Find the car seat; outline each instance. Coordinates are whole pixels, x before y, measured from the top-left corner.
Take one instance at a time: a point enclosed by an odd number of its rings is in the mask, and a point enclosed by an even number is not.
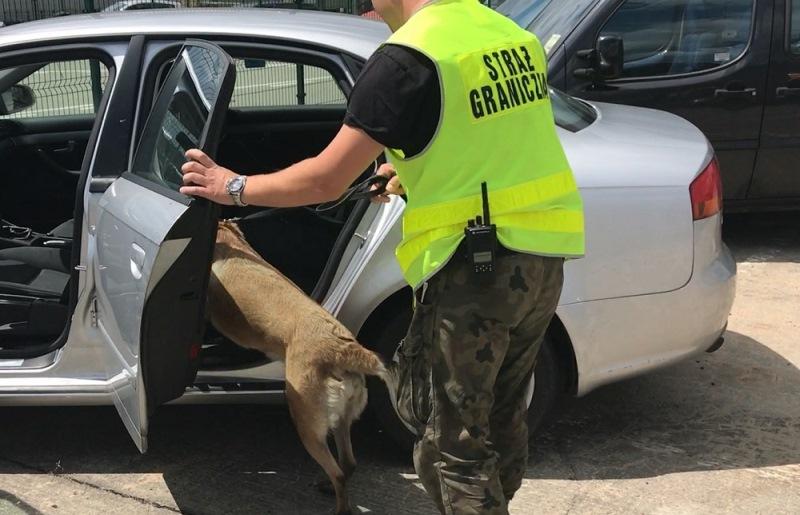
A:
[[[0,250],[0,294],[23,295],[27,296],[58,299],[62,297],[70,278],[71,246],[69,242],[73,236],[74,220],[69,220],[56,227],[45,235],[61,242],[58,247],[36,246],[19,246]]]

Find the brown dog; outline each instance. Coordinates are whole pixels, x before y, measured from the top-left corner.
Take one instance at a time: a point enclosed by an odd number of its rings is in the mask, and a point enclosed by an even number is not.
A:
[[[378,356],[360,345],[345,327],[287,278],[261,258],[248,244],[239,228],[233,222],[219,222],[209,287],[209,313],[212,324],[221,333],[240,346],[261,351],[272,359],[284,361],[285,365],[287,403],[301,440],[306,449],[324,470],[334,486],[337,501],[336,514],[350,513],[345,481],[353,472],[355,465],[350,436],[351,423],[362,413],[367,401],[364,373],[386,378],[386,369]],[[333,432],[339,457],[337,464],[327,443],[328,432]]]

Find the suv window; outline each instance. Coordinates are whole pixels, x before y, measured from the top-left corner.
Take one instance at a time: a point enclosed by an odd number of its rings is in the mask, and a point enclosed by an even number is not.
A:
[[[733,61],[743,54],[748,45],[752,28],[754,0],[627,0],[608,20],[600,35],[617,35],[622,37],[624,45],[624,56],[623,77],[663,76],[703,71],[722,66]]]
[[[791,53],[800,55],[800,0],[792,0],[790,7],[791,11],[790,20],[790,47]]]
[[[347,101],[335,77],[328,71],[322,68],[305,64],[259,59],[248,59],[235,58],[237,77],[230,105],[232,108],[263,107],[283,107],[301,105],[318,105],[322,104],[345,105]]]
[[[105,65],[97,59],[85,59],[35,64],[0,70],[0,96],[4,104],[0,108],[0,119],[23,119],[96,114],[109,74]]]

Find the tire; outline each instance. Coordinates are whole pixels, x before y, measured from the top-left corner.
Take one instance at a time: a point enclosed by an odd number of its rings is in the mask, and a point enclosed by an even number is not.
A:
[[[533,397],[528,412],[528,427],[530,436],[550,421],[550,415],[564,389],[564,371],[558,359],[552,338],[546,336],[538,356],[534,374],[534,388]],[[375,378],[368,378],[370,409],[380,427],[401,452],[408,453],[413,448],[414,436],[398,418],[389,398],[385,383]],[[404,313],[395,317],[386,325],[373,350],[383,357],[386,362],[391,360],[399,343],[406,333],[410,322],[411,313]]]

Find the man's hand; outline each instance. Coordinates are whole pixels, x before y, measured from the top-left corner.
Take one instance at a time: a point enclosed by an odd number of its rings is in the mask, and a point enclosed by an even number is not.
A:
[[[389,195],[404,195],[405,191],[400,182],[395,169],[390,163],[383,163],[375,174],[389,178],[389,181],[386,187],[386,192],[371,198],[371,201],[377,203],[386,203],[390,202]],[[372,189],[376,189],[378,185],[374,185]]]
[[[233,205],[233,200],[226,190],[226,185],[229,180],[237,176],[237,174],[216,164],[210,157],[200,150],[196,149],[191,149],[184,154],[189,161],[182,166],[183,180],[184,186],[179,189],[182,194],[206,198],[220,204]]]

